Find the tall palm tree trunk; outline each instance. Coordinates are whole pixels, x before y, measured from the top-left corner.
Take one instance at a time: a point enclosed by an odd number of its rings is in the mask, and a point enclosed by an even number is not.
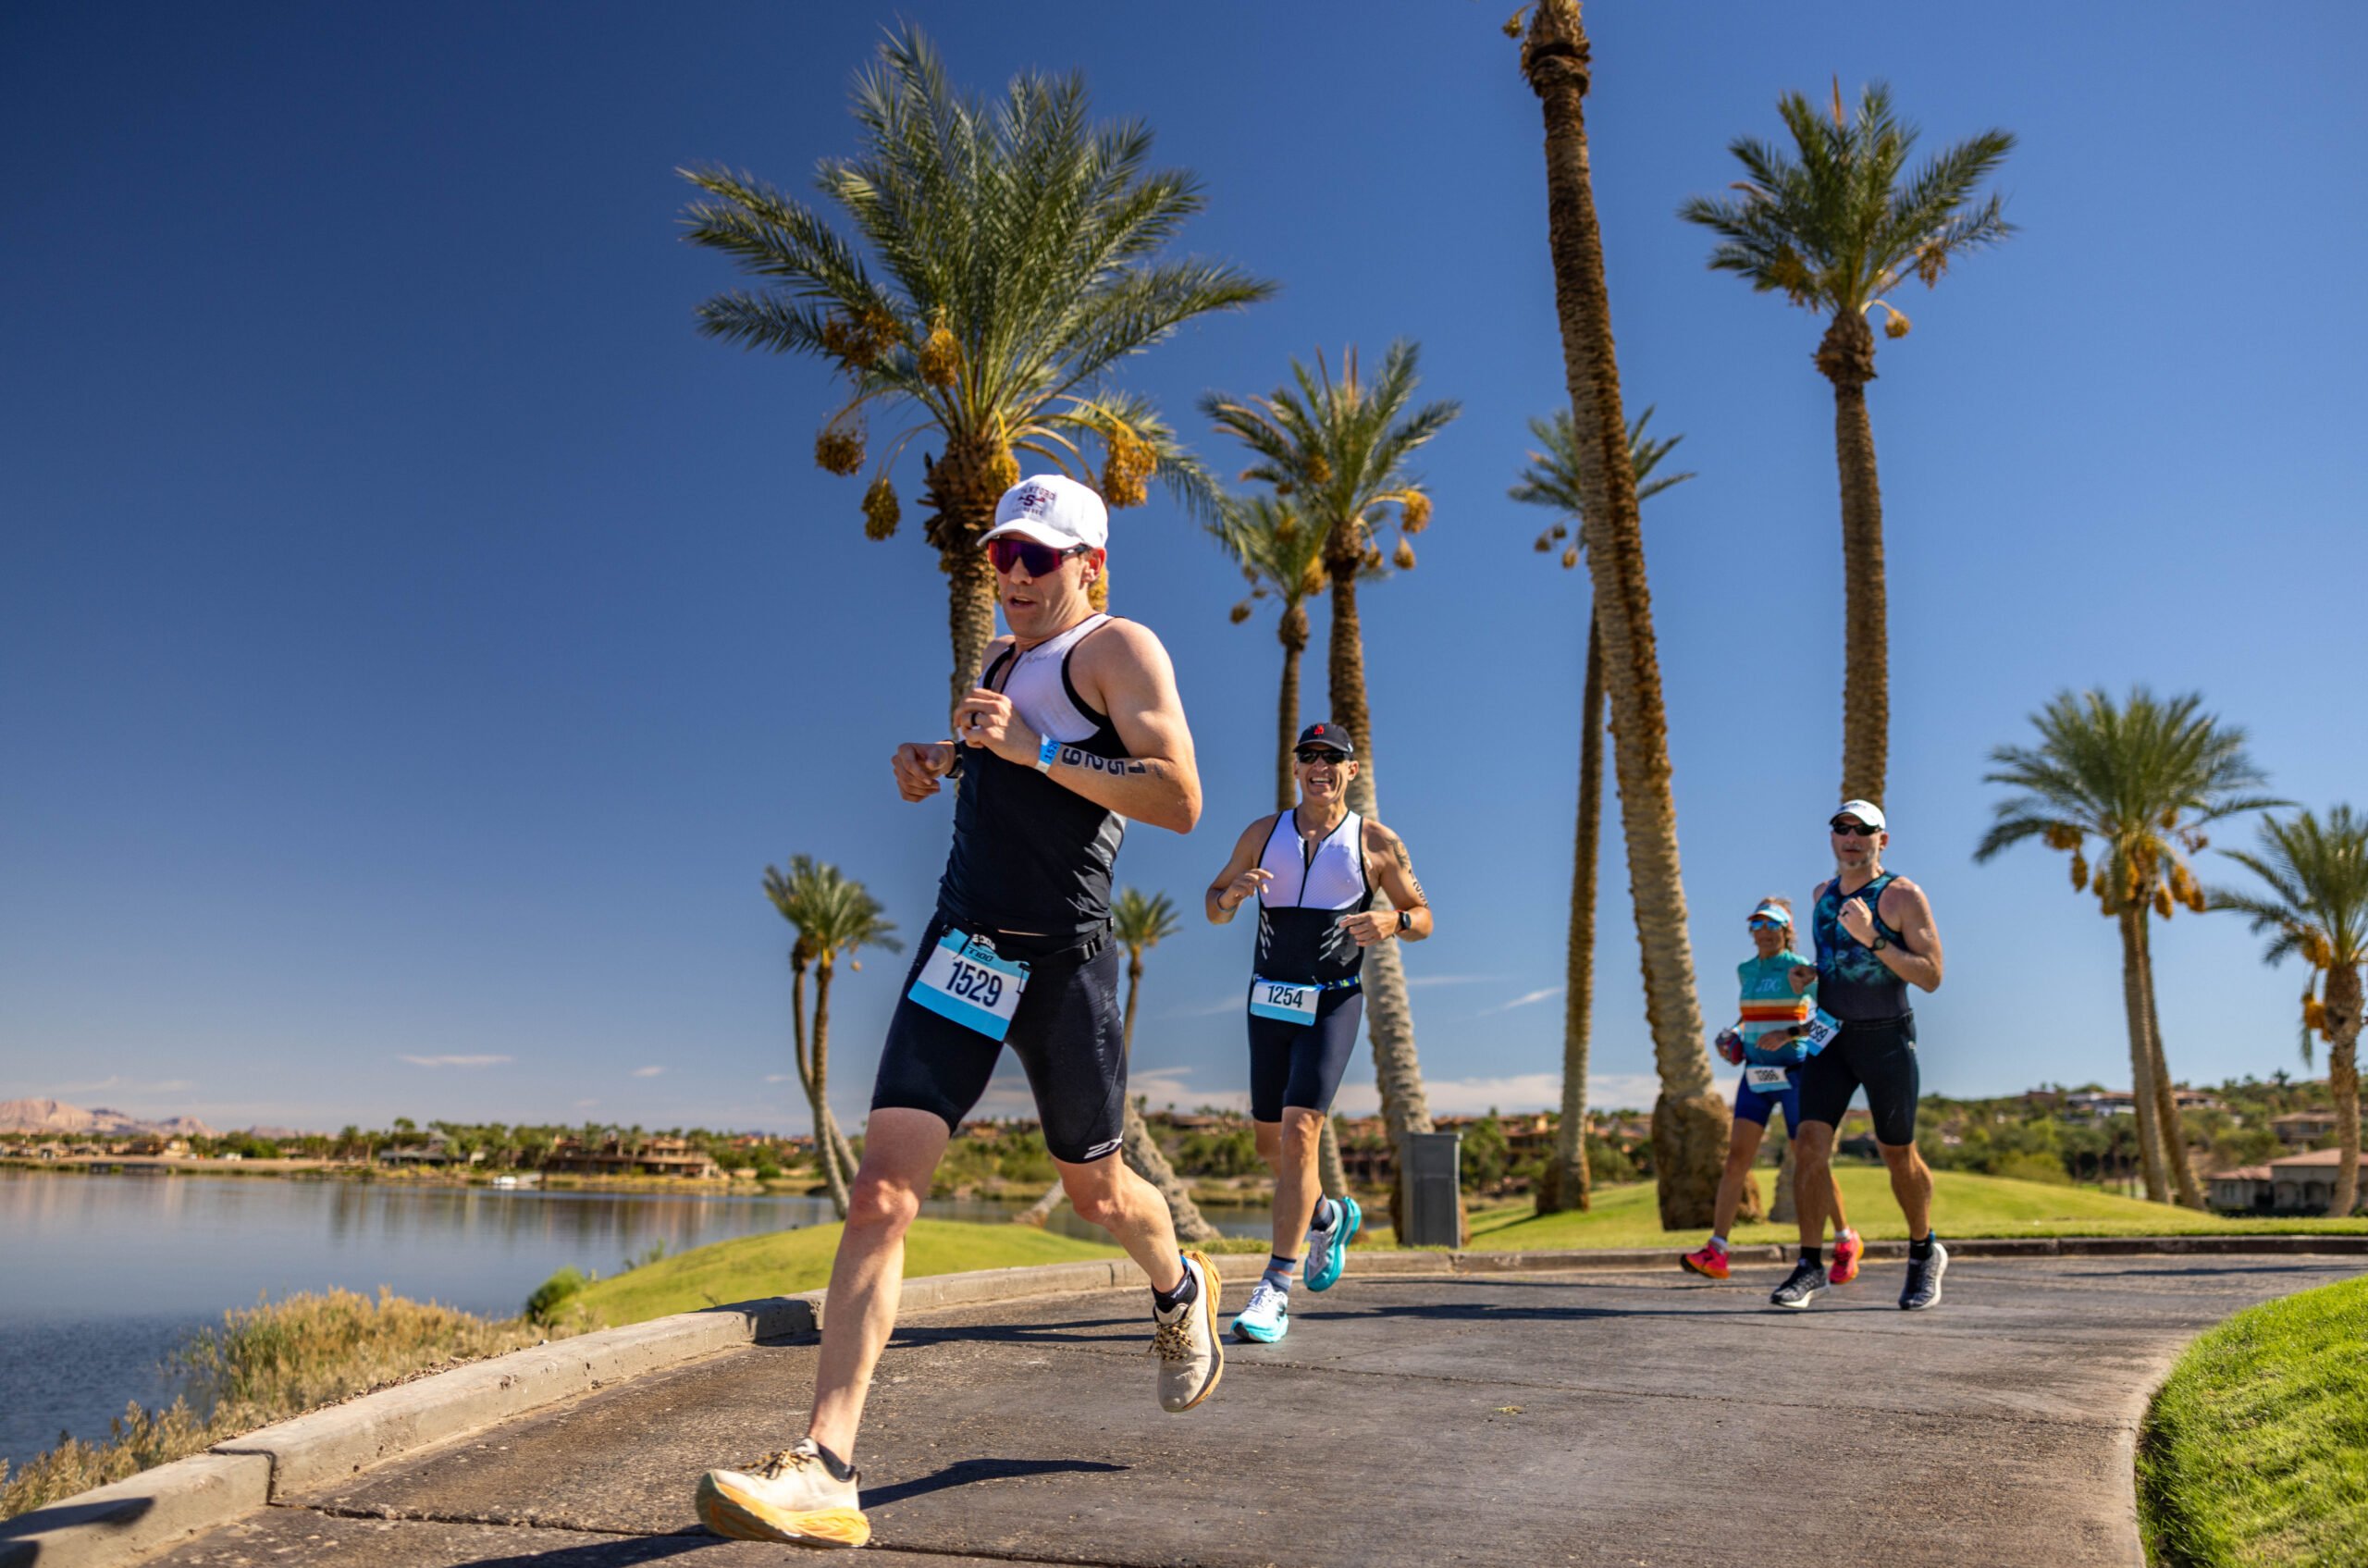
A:
[[[2168,1067],[2162,1033],[2152,963],[2150,918],[2141,908],[2136,920],[2140,943],[2139,960],[2147,1029],[2149,1062],[2156,1106],[2156,1120],[2164,1152],[2167,1181],[2180,1204],[2202,1212],[2207,1206],[2189,1158],[2183,1121],[2177,1107],[2176,1084]]]
[[[1278,710],[1276,809],[1281,813],[1295,809],[1297,790],[1292,764],[1301,710],[1301,661],[1309,641],[1309,619],[1302,602],[1294,602],[1286,607],[1277,634],[1285,651]],[[1319,1183],[1325,1194],[1337,1199],[1347,1192],[1347,1182],[1333,1120],[1326,1117],[1319,1142]]]
[[[1851,310],[1835,315],[1814,359],[1834,388],[1836,444],[1842,509],[1845,589],[1845,659],[1842,799],[1863,798],[1881,806],[1886,783],[1888,730],[1887,594],[1878,469],[1864,386],[1875,377],[1873,332],[1862,315]]]
[[[991,454],[966,441],[951,445],[942,459],[926,463],[926,500],[933,510],[927,535],[939,552],[940,565],[948,577],[950,637],[954,658],[950,697],[954,703],[976,686],[983,667],[985,649],[993,639],[996,601],[994,574],[980,541],[992,527],[994,511],[1005,489],[1019,476],[1008,454]]]
[[[1522,67],[1543,108],[1550,243],[1568,389],[1578,432],[1584,531],[1614,732],[1614,758],[1660,1091],[1654,1113],[1653,1145],[1660,1219],[1665,1228],[1692,1229],[1711,1221],[1733,1115],[1716,1092],[1698,1006],[1679,862],[1666,731],[1628,432],[1622,403],[1583,113],[1590,69],[1588,45],[1574,0],[1540,0],[1524,43]]]
[[[1592,958],[1595,943],[1604,734],[1604,679],[1600,638],[1590,615],[1583,691],[1578,798],[1566,965],[1565,1035],[1561,1104],[1553,1180],[1540,1183],[1538,1213],[1590,1209],[1591,1179],[1585,1142],[1592,998]]]
[[[1374,1057],[1384,1123],[1401,1174],[1405,1167],[1401,1143],[1406,1134],[1435,1130],[1422,1080],[1400,944],[1387,939],[1366,948],[1362,969],[1368,1038]],[[1326,560],[1332,592],[1328,651],[1331,721],[1347,729],[1357,748],[1359,766],[1348,787],[1348,805],[1369,821],[1378,816],[1356,585],[1361,562],[1352,548],[1335,549]],[[1393,1185],[1390,1206],[1393,1228],[1403,1235],[1403,1179]],[[1386,895],[1376,892],[1374,907],[1385,911],[1391,907]]]
[[[1131,1093],[1125,1098],[1121,1153],[1129,1167],[1157,1189],[1169,1208],[1172,1224],[1179,1239],[1188,1242],[1211,1241],[1219,1234],[1199,1211],[1185,1182],[1178,1175],[1152,1134]],[[1130,1061],[1139,985],[1144,966],[1139,954],[1132,954],[1128,969],[1128,992],[1123,1013],[1122,1038],[1127,1057]]]
[[[2125,907],[2118,913],[2124,953],[2125,1006],[2130,1043],[2134,1106],[2140,1166],[2149,1202],[2170,1202],[2159,1126],[2159,1104],[2153,1091],[2152,1056],[2148,1028],[2146,975],[2141,962],[2144,908]]]
[[[2330,1031],[2329,1079],[2337,1113],[2339,1161],[2330,1213],[2337,1216],[2349,1216],[2359,1204],[2358,1171],[2362,1154],[2361,1110],[2357,1049],[2362,1025],[2363,1003],[2362,976],[2358,968],[2337,964],[2327,971],[2323,1002]]]
[[[814,1118],[818,1154],[829,1151],[822,1162],[825,1181],[837,1216],[844,1221],[849,1214],[849,1184],[853,1164],[842,1165],[835,1134],[837,1130],[827,1102],[829,994],[835,966],[827,953],[816,965],[816,992],[812,1037],[812,1072],[808,1086]]]

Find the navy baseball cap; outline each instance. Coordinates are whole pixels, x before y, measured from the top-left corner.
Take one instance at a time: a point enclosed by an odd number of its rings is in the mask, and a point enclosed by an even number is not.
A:
[[[1320,722],[1303,728],[1295,743],[1294,751],[1313,747],[1328,748],[1346,758],[1353,759],[1355,753],[1352,740],[1345,730],[1327,722]]]

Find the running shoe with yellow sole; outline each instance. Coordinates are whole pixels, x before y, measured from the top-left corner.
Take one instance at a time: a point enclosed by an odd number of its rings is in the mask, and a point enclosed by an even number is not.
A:
[[[1829,1272],[1829,1282],[1833,1285],[1845,1284],[1856,1278],[1865,1249],[1863,1241],[1856,1231],[1844,1228],[1836,1240],[1833,1251],[1833,1263]]]
[[[1205,1254],[1196,1251],[1182,1253],[1186,1270],[1197,1277],[1197,1291],[1190,1301],[1178,1303],[1172,1311],[1154,1310],[1155,1329],[1152,1351],[1160,1360],[1158,1389],[1161,1407],[1170,1414],[1183,1414],[1203,1401],[1217,1385],[1223,1372],[1224,1351],[1218,1329],[1220,1284],[1217,1272]]]
[[[811,1437],[791,1448],[766,1455],[745,1470],[713,1469],[701,1475],[694,1500],[700,1522],[713,1534],[732,1539],[782,1542],[820,1547],[861,1547],[870,1539],[870,1526],[858,1503],[858,1475],[841,1481],[832,1473]]]
[[[1682,1255],[1680,1262],[1684,1269],[1710,1279],[1723,1281],[1731,1278],[1729,1259],[1725,1250],[1706,1244],[1696,1252]]]

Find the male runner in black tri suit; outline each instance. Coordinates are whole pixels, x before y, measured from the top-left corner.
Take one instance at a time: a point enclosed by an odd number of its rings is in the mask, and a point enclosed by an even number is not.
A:
[[[851,1461],[869,1382],[895,1322],[906,1235],[951,1136],[979,1100],[1006,1044],[1029,1076],[1047,1145],[1078,1215],[1110,1230],[1152,1281],[1160,1403],[1172,1414],[1196,1407],[1223,1373],[1215,1272],[1202,1253],[1180,1254],[1165,1200],[1118,1158],[1127,1077],[1110,909],[1112,872],[1127,819],[1189,833],[1202,809],[1193,746],[1166,651],[1148,628],[1093,611],[1088,595],[1106,559],[1107,511],[1091,488],[1055,475],[1024,480],[1003,497],[986,537],[1007,634],[990,646],[981,683],[955,707],[952,739],[902,745],[892,762],[901,797],[919,803],[958,780],[953,842],[938,900],[888,1031],[845,1227],[833,1262],[807,1438],[739,1470],[709,1470],[697,1488],[697,1513],[711,1531],[733,1537],[858,1547],[870,1538]]]
[[[1839,1031],[1802,1068],[1794,1191],[1802,1248],[1794,1270],[1770,1298],[1779,1308],[1804,1309],[1829,1285],[1820,1253],[1835,1130],[1857,1087],[1864,1084],[1877,1142],[1910,1232],[1910,1255],[1900,1307],[1918,1311],[1938,1304],[1948,1255],[1930,1229],[1932,1179],[1914,1143],[1920,1080],[1909,987],[1936,992],[1942,979],[1943,955],[1929,901],[1919,886],[1881,866],[1888,837],[1884,814],[1871,802],[1851,799],[1838,809],[1829,826],[1838,875],[1816,889],[1812,920],[1818,963],[1793,971],[1796,991],[1817,982],[1819,1010],[1840,1022]]]

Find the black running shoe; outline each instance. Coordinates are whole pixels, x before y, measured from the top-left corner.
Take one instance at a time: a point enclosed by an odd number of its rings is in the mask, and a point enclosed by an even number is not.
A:
[[[1929,1257],[1920,1260],[1911,1257],[1908,1261],[1906,1283],[1899,1300],[1899,1306],[1904,1310],[1914,1311],[1926,1310],[1938,1304],[1942,1297],[1942,1283],[1948,1261],[1947,1250],[1934,1238]]]
[[[1791,1276],[1770,1294],[1771,1305],[1798,1311],[1808,1307],[1816,1297],[1829,1288],[1828,1275],[1822,1266],[1804,1258],[1798,1261]]]

